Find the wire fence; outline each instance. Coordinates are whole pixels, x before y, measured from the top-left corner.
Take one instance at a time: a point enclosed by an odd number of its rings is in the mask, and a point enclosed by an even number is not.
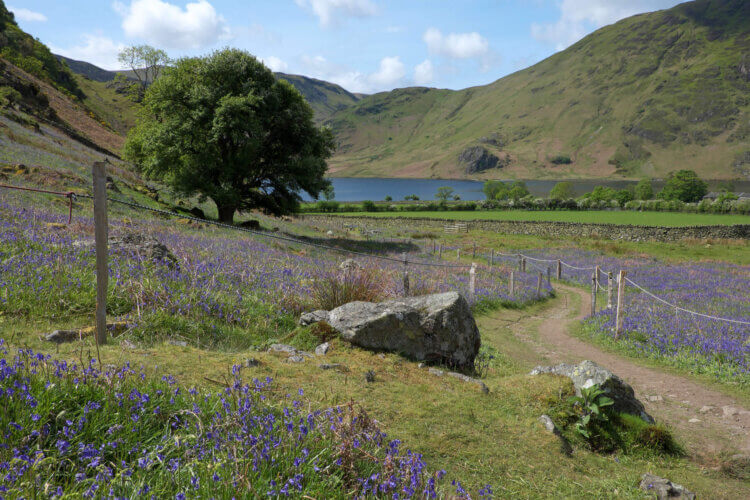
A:
[[[152,207],[129,201],[108,197],[109,202],[164,216],[178,218],[253,235],[274,240],[311,247],[325,251],[358,256],[397,264],[465,270],[473,268],[476,264],[440,262],[414,259],[405,253],[401,258],[327,245],[285,235],[256,230],[167,210]],[[611,271],[602,270],[597,266],[576,266],[561,259],[548,259],[531,256],[523,253],[508,253],[493,250],[487,259],[491,267],[494,256],[525,260],[541,274],[546,273],[550,278],[550,267],[544,268],[534,263],[556,264],[575,271],[595,271],[594,282],[597,290],[609,291],[601,285],[600,272],[609,277]],[[746,321],[706,314],[683,307],[665,300],[629,278],[625,278],[626,282],[651,298],[662,304],[682,312],[710,320],[742,325],[750,325],[750,321]],[[73,203],[77,198],[93,199],[93,195],[77,194],[71,191],[55,191],[0,184],[0,188],[35,192],[63,196],[69,200],[69,224],[72,220]],[[471,254],[475,256],[478,249],[474,245]],[[525,270],[525,261],[520,272]],[[440,252],[441,257],[443,249],[441,245]],[[460,257],[460,247],[457,253]]]

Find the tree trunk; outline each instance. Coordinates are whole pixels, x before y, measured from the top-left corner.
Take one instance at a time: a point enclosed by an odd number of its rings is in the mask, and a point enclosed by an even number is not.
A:
[[[234,215],[236,211],[236,207],[232,205],[225,205],[217,203],[217,207],[218,211],[219,219],[220,222],[228,224],[232,224]]]

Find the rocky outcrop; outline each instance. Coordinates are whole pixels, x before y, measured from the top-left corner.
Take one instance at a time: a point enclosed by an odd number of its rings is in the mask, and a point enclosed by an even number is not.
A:
[[[467,174],[471,174],[480,172],[497,167],[500,159],[485,148],[481,146],[472,146],[465,149],[459,154],[458,161],[465,166],[465,171]]]
[[[135,232],[128,232],[121,236],[110,236],[108,240],[110,252],[124,254],[134,256],[138,258],[164,264],[171,268],[179,269],[179,264],[176,258],[167,247],[152,236]],[[89,240],[79,241],[74,243],[75,247],[87,249],[93,249],[95,245],[94,241]]]
[[[585,360],[577,365],[563,363],[553,366],[539,366],[532,370],[531,375],[550,374],[565,376],[572,380],[577,395],[581,396],[581,389],[597,385],[614,401],[613,409],[618,412],[631,414],[639,417],[649,423],[654,423],[654,419],[646,412],[642,403],[636,398],[632,387],[610,371],[589,360]]]
[[[650,474],[644,474],[639,485],[641,490],[645,491],[655,496],[657,500],[666,500],[670,499],[677,500],[695,500],[696,495],[688,490],[684,486],[673,483],[667,479]]]
[[[303,313],[300,318],[299,323],[302,326],[308,326],[315,323],[328,320],[328,312],[324,310],[318,310],[311,312]]]
[[[457,367],[472,367],[480,346],[479,332],[467,302],[456,292],[445,293],[388,301],[379,303],[357,302],[348,303],[329,312],[326,322],[337,331],[341,338],[355,345],[366,349],[397,352],[417,360],[438,361]]]

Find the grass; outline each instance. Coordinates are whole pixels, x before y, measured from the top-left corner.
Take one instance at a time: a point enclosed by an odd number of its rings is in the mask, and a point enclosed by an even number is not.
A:
[[[442,219],[463,221],[480,220],[507,221],[529,221],[583,223],[647,226],[681,227],[692,226],[750,224],[750,216],[742,215],[704,214],[669,212],[604,211],[532,211],[514,210],[512,211],[448,211],[426,212],[359,212],[335,214],[346,217],[420,218]]]

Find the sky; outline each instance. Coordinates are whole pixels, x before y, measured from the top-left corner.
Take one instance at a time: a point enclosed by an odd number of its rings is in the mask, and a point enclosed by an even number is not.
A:
[[[227,46],[243,48],[262,60],[274,71],[300,74],[337,83],[352,92],[371,93],[414,85],[456,89],[486,84],[533,64],[565,48],[596,29],[635,14],[672,7],[681,2],[671,0],[244,0],[5,0],[20,26],[50,47],[52,52],[112,70],[121,69],[116,54],[127,45],[148,44],[166,50],[170,57],[199,56]]]

